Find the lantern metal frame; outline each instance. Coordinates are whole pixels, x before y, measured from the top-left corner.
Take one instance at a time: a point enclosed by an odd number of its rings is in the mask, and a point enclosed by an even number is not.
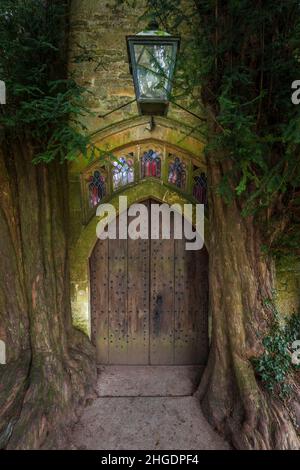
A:
[[[156,34],[158,35],[139,34],[141,35],[135,35],[127,36],[127,46],[130,72],[133,78],[137,104],[140,115],[148,115],[153,116],[158,115],[163,116],[167,115],[170,101],[169,99],[149,98],[143,98],[140,96],[140,92],[138,72],[138,65],[136,61],[135,50],[134,51],[136,45],[151,46],[172,46],[172,61],[171,68],[169,72],[166,94],[169,97],[172,91],[173,83],[172,83],[175,70],[178,52],[180,48],[181,38],[173,36]]]

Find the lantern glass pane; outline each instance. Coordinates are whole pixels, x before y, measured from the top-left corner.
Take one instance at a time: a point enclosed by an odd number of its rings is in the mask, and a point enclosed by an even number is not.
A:
[[[174,54],[174,45],[140,44],[135,44],[134,47],[135,58],[137,66],[137,78],[139,90],[139,99],[163,100],[167,100],[168,98],[171,87],[171,81],[174,68]]]

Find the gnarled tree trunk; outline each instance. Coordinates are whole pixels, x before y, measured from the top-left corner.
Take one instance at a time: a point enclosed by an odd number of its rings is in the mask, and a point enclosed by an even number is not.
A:
[[[198,391],[204,412],[211,424],[229,439],[237,449],[299,449],[300,441],[288,410],[280,400],[271,396],[260,386],[250,360],[262,352],[262,338],[270,326],[272,318],[272,312],[266,301],[273,298],[274,280],[274,268],[271,260],[264,256],[261,251],[262,241],[259,227],[252,217],[244,218],[236,200],[228,205],[217,192],[222,176],[230,171],[230,163],[224,159],[220,160],[210,153],[208,157],[208,170],[211,193],[210,202],[210,305],[213,326],[211,350],[208,365]]]
[[[67,166],[56,163],[36,166],[32,164],[32,149],[25,139],[14,143],[10,148],[2,144],[0,151],[0,339],[6,342],[7,364],[0,367],[0,448],[19,449],[36,449],[42,446],[49,447],[53,445],[53,430],[56,435],[62,423],[68,424],[75,418],[77,409],[83,402],[96,377],[94,350],[86,337],[72,327],[70,309],[68,250],[68,227]]]

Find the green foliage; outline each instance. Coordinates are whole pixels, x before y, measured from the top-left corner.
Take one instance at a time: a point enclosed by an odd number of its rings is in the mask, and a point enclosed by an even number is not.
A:
[[[74,158],[76,153],[80,152],[86,155],[89,142],[87,130],[81,123],[81,117],[89,112],[85,105],[85,88],[77,84],[75,78],[68,76],[67,65],[67,33],[68,1],[45,0],[1,0],[0,7],[0,79],[6,82],[7,90],[7,105],[2,107],[0,117],[0,125],[8,142],[16,138],[22,139],[25,135],[31,142],[35,150],[35,162],[49,162],[55,159],[63,160],[67,158]]]
[[[266,388],[273,394],[278,394],[283,399],[287,398],[291,392],[291,388],[289,384],[289,376],[296,371],[300,369],[300,365],[296,365],[292,363],[292,343],[300,339],[300,314],[293,314],[283,326],[276,317],[272,327],[268,335],[263,340],[263,345],[265,349],[264,353],[259,357],[252,360],[253,365],[256,372]]]
[[[300,254],[300,147],[300,107],[291,103],[291,83],[300,77],[299,47],[300,41],[300,3],[296,0],[287,0],[256,2],[249,0],[203,0],[185,1],[148,0],[146,14],[152,12],[165,28],[177,34],[178,25],[184,24],[191,32],[191,38],[183,48],[179,63],[179,75],[182,79],[184,91],[194,98],[195,103],[204,107],[209,124],[206,133],[208,155],[219,155],[224,176],[217,191],[229,202],[238,198],[243,216],[255,216],[261,224],[265,237],[266,251],[279,257],[288,253]],[[201,91],[198,95],[195,88]]]

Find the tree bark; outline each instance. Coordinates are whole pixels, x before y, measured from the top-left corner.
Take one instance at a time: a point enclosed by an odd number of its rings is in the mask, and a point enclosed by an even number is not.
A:
[[[209,360],[198,392],[204,412],[210,423],[238,449],[299,449],[300,442],[289,411],[281,401],[267,393],[258,381],[250,359],[257,356],[263,351],[262,338],[268,330],[272,320],[272,310],[266,301],[272,299],[275,279],[273,261],[265,257],[261,252],[262,238],[259,227],[253,217],[243,218],[237,199],[228,205],[215,189],[219,187],[222,176],[230,171],[230,161],[208,153],[207,158],[210,192],[210,275],[210,309],[212,317],[212,339]]]
[[[7,364],[0,367],[0,448],[17,449],[35,449],[54,445],[54,429],[56,437],[62,424],[67,425],[76,418],[76,413],[96,379],[96,371],[93,347],[83,334],[72,327],[70,304],[68,255],[68,206],[67,165],[57,163],[35,166],[31,163],[33,152],[27,138],[22,141],[17,141],[10,147],[2,145],[0,149],[0,339],[5,340],[7,352]]]

